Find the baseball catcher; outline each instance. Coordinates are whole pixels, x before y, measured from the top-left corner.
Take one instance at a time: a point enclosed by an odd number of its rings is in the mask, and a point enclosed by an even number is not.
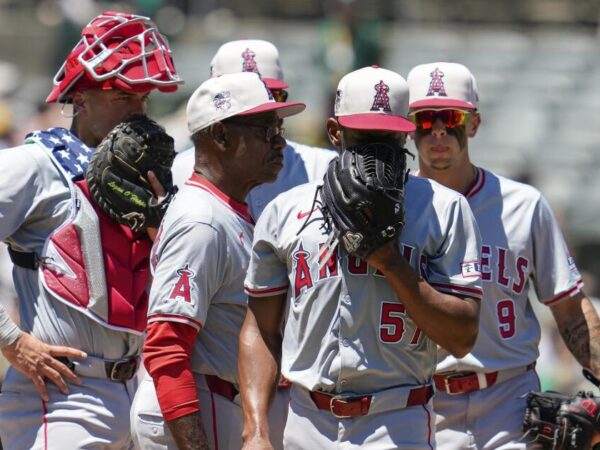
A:
[[[594,442],[593,450],[600,450],[600,433],[600,397],[594,397],[591,392],[580,391],[575,395],[568,395],[552,392],[531,392],[527,394],[527,405],[523,423],[524,439],[528,444],[528,449],[551,450],[588,450]]]
[[[328,245],[332,252],[339,239],[348,253],[364,259],[385,243],[394,239],[401,233],[404,223],[404,210],[403,206],[405,182],[407,178],[406,161],[407,150],[394,143],[376,142],[349,147],[343,151],[339,158],[332,160],[325,175],[321,193],[324,204],[322,210],[326,226],[332,228]],[[319,261],[327,261],[329,255],[323,255]]]
[[[134,232],[143,231],[148,227],[158,227],[168,205],[176,190],[173,186],[171,168],[175,156],[174,141],[158,124],[145,116],[133,116],[128,120],[116,126],[98,146],[87,169],[86,178],[90,193],[97,205],[114,220],[131,228]],[[147,177],[148,171],[152,171],[168,194],[157,201]]]

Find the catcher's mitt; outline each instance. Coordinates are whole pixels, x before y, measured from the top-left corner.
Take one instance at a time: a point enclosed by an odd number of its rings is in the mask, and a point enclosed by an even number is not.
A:
[[[593,434],[600,431],[600,397],[594,397],[591,392],[580,391],[575,395],[568,395],[552,392],[531,392],[527,394],[527,405],[522,427],[525,441],[529,443],[528,449],[575,450],[585,450],[590,448]]]
[[[113,128],[98,146],[87,169],[86,180],[91,196],[98,206],[113,219],[120,223],[128,226],[135,232],[144,230],[148,227],[158,227],[169,203],[175,192],[172,179],[171,168],[175,156],[174,141],[157,123],[144,116],[134,116]],[[167,196],[158,202],[146,177],[151,169],[167,192]]]
[[[406,155],[408,151],[395,144],[378,142],[349,147],[343,151],[339,158],[332,160],[325,175],[321,194],[324,205],[322,209],[325,220],[333,224],[333,233],[341,242],[349,254],[365,258],[383,244],[397,237],[402,230],[404,223],[404,187],[406,179]]]

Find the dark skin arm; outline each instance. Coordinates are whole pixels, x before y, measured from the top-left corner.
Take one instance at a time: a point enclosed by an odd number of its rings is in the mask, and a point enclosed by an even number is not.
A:
[[[273,448],[269,440],[268,414],[271,402],[274,396],[280,372],[282,333],[281,328],[286,300],[286,294],[276,296],[257,298],[249,297],[248,311],[240,333],[240,345],[239,362],[240,386],[244,420],[243,432],[244,450],[256,449],[269,450]]]
[[[167,423],[179,450],[208,450],[210,449],[203,426],[201,422],[201,416],[199,412],[191,414],[175,419],[167,422]]]
[[[582,292],[578,292],[570,298],[550,307],[562,338],[569,350],[580,364],[585,368],[589,368],[596,377],[600,377],[600,320],[591,302]]]
[[[473,347],[478,333],[480,303],[477,299],[469,298],[461,298],[436,291],[412,268],[400,254],[396,241],[391,241],[373,252],[367,259],[368,263],[383,273],[397,295],[401,300],[411,318],[422,331],[436,343],[458,358],[462,357],[469,353]]]

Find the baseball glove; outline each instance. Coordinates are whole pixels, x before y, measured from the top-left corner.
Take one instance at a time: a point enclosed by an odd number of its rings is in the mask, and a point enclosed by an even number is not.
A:
[[[174,141],[157,123],[144,116],[134,116],[113,128],[98,146],[87,169],[86,180],[91,196],[98,206],[114,220],[131,228],[134,232],[143,231],[148,227],[158,227],[167,207],[175,192],[172,179],[171,168],[175,156]],[[167,192],[167,196],[158,201],[155,197],[151,186],[146,177],[151,169]]]
[[[332,222],[334,233],[348,253],[364,259],[383,244],[394,239],[401,233],[404,223],[404,187],[407,176],[406,165],[407,150],[390,143],[378,142],[353,146],[344,150],[339,158],[332,160],[325,175],[321,194],[324,205],[322,210],[326,223]]]
[[[600,431],[600,397],[594,397],[591,392],[580,391],[575,395],[568,395],[552,392],[531,392],[527,394],[527,405],[522,427],[525,434],[524,438],[529,444],[528,449],[575,450],[585,450],[590,448],[593,434]]]

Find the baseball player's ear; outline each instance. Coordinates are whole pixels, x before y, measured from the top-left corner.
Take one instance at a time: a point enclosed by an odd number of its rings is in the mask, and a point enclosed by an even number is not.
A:
[[[341,137],[342,130],[336,118],[330,117],[327,121],[326,125],[328,137],[333,146],[339,149],[343,148],[342,147],[342,135]]]
[[[223,149],[228,146],[228,139],[226,127],[220,122],[218,122],[210,126],[210,133],[214,141],[219,147]]]
[[[479,113],[480,112],[472,112],[471,115],[467,129],[468,136],[469,138],[473,138],[476,134],[480,125],[481,125],[481,117]]]
[[[83,109],[85,109],[86,103],[86,97],[84,93],[85,92],[77,91],[72,95],[73,110],[75,113],[82,110]]]

